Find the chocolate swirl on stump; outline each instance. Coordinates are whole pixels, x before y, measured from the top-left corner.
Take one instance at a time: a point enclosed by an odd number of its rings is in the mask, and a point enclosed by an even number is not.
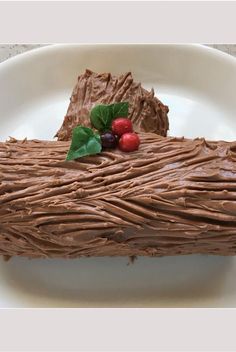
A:
[[[159,99],[154,96],[154,90],[148,91],[141,87],[141,83],[135,83],[130,72],[121,75],[116,77],[108,73],[95,73],[87,69],[84,74],[80,75],[72,93],[68,110],[63,123],[56,135],[60,141],[66,141],[71,139],[72,129],[78,125],[82,125],[87,127],[91,127],[89,116],[91,109],[98,104],[109,104],[124,101],[129,102],[129,117],[133,124],[134,130],[138,132],[152,132],[166,137],[169,126],[167,114],[169,110]]]
[[[7,256],[17,255],[31,257],[60,257],[73,258],[79,256],[157,256],[181,254],[202,253],[229,255],[236,254],[236,143],[218,142],[207,142],[203,139],[190,140],[161,137],[150,133],[140,133],[141,143],[139,151],[131,153],[125,153],[115,150],[69,162],[64,161],[70,142],[28,141],[12,141],[0,144],[0,254]]]

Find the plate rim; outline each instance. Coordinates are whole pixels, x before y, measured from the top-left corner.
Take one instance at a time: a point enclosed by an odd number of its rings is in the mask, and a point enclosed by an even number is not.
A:
[[[174,43],[170,44],[166,43],[129,43],[71,43],[37,43],[39,44],[46,45],[41,47],[33,48],[27,51],[16,55],[7,59],[0,63],[0,72],[5,69],[9,69],[16,64],[20,64],[26,58],[32,58],[39,53],[45,54],[45,53],[57,50],[63,50],[69,48],[69,49],[77,47],[77,48],[94,47],[113,47],[126,46],[139,47],[146,46],[144,47],[177,48],[181,48],[185,50],[196,51],[204,56],[205,55],[210,55],[214,58],[221,59],[229,64],[232,64],[236,66],[236,57],[212,47],[207,46],[203,44],[191,43],[186,43],[182,44],[178,43]]]

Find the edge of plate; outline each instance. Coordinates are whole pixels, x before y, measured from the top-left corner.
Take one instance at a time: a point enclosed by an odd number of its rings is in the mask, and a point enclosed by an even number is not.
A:
[[[206,55],[208,54],[219,59],[221,58],[231,64],[236,64],[236,58],[231,55],[221,51],[214,48],[209,47],[202,44],[180,44],[176,43],[170,44],[148,43],[108,43],[102,44],[104,43],[99,43],[67,44],[55,44],[45,43],[45,46],[37,48],[21,53],[6,60],[0,63],[0,69],[10,68],[10,66],[20,62],[26,58],[32,57],[38,54],[38,53],[43,54],[49,51],[53,51],[58,50],[60,51],[66,48],[81,47],[81,48],[86,47],[94,47],[101,46],[99,47],[118,46],[131,46],[136,47],[145,46],[154,47],[152,46],[165,47],[176,47],[181,48],[187,50],[196,50],[196,51]],[[44,43],[41,44],[44,45]]]

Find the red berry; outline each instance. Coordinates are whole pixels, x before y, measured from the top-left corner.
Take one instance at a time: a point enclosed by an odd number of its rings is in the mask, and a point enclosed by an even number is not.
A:
[[[124,133],[131,132],[133,131],[132,124],[131,120],[127,118],[125,118],[119,117],[121,118],[116,118],[112,123],[112,129],[113,133],[119,136],[122,136]]]
[[[122,135],[119,141],[119,147],[122,151],[127,152],[131,152],[137,150],[140,144],[140,140],[138,135],[135,133],[126,133]]]

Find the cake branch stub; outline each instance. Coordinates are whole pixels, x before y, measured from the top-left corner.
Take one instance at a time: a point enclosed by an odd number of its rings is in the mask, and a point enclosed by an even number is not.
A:
[[[84,74],[79,75],[77,82],[74,88],[70,99],[70,103],[62,125],[56,133],[57,140],[70,140],[73,128],[79,125],[88,127],[92,127],[89,118],[89,113],[94,106],[100,104],[109,104],[121,102],[129,102],[129,117],[133,123],[135,132],[153,132],[166,137],[169,126],[168,117],[167,115],[169,110],[167,106],[162,103],[154,94],[153,89],[149,92],[138,83],[134,82],[131,72],[128,72],[119,76],[115,76],[109,73],[95,73],[90,70],[86,70]]]

